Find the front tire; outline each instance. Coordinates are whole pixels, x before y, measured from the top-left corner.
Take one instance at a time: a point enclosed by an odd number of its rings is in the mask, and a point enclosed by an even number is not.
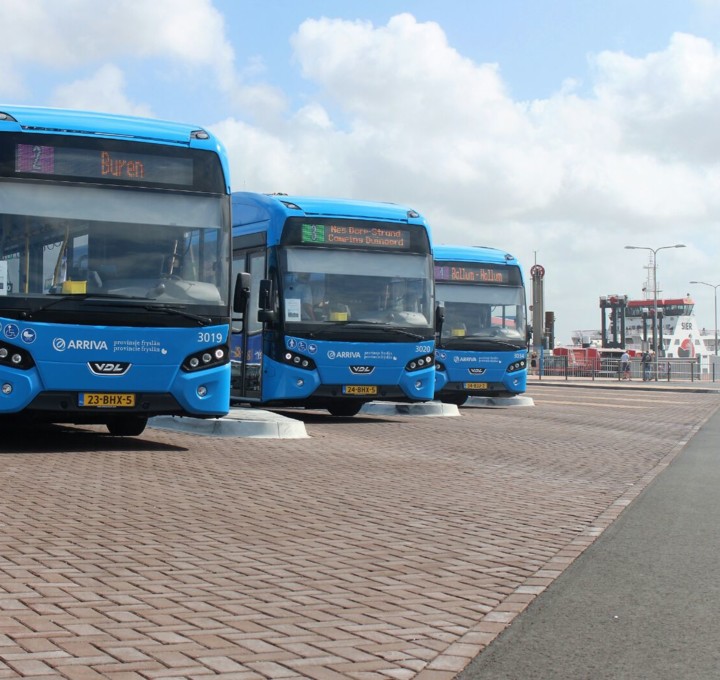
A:
[[[327,406],[327,409],[331,415],[341,417],[351,417],[356,415],[362,409],[363,402],[349,401],[339,401]]]
[[[145,429],[149,418],[140,416],[119,416],[106,423],[107,428],[111,436],[139,436]]]
[[[444,403],[453,404],[459,406],[461,406],[466,403],[469,395],[463,394],[456,394],[458,395],[445,396],[440,399]]]

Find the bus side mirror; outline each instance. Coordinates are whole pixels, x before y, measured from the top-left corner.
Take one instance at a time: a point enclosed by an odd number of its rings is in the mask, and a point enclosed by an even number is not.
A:
[[[531,339],[533,334],[532,326],[529,323],[526,327],[526,342],[530,342]]]
[[[435,328],[437,333],[441,334],[444,321],[445,317],[445,309],[444,305],[440,304],[436,307],[435,316]]]
[[[274,323],[277,319],[277,314],[274,308],[272,282],[270,279],[264,279],[260,281],[258,303],[259,308],[258,315],[258,321],[262,323]]]
[[[237,276],[235,286],[233,302],[233,312],[245,314],[246,308],[249,298],[251,279],[250,274],[246,272],[240,272]]]

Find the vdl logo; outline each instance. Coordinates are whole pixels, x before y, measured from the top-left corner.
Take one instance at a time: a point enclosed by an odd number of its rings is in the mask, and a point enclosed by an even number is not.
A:
[[[131,365],[129,362],[88,362],[88,366],[93,373],[97,375],[124,375],[129,369]]]

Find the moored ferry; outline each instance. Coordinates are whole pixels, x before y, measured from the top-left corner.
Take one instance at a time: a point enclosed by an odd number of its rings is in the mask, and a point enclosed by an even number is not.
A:
[[[579,330],[572,333],[572,346],[583,347],[624,347],[637,353],[653,348],[653,320],[655,313],[655,300],[651,298],[629,300],[626,296],[611,296],[601,299],[601,308],[611,310],[609,314],[617,314],[608,327],[601,330]],[[660,349],[660,357],[683,359],[715,355],[715,330],[700,327],[694,313],[694,300],[688,296],[676,298],[663,298],[657,300],[657,311],[660,327],[657,344]]]

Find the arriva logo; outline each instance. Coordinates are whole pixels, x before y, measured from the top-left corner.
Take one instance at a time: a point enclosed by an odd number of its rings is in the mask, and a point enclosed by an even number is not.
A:
[[[57,351],[64,351],[65,349],[86,350],[107,350],[108,348],[106,341],[102,340],[84,340],[72,339],[67,341],[63,338],[54,338],[52,344],[53,348]]]
[[[337,358],[338,359],[360,359],[361,357],[360,352],[354,351],[337,351],[329,350],[327,353],[327,357],[332,360]]]

